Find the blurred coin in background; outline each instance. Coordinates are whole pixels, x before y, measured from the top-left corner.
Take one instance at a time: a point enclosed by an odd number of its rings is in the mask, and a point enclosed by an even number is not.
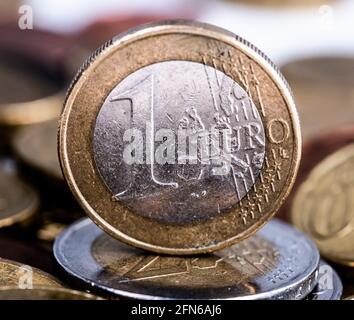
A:
[[[25,224],[31,220],[37,211],[39,206],[39,197],[36,191],[32,187],[21,180],[17,175],[6,172],[0,166],[0,228],[10,226],[16,224]]]
[[[31,168],[37,169],[36,171],[45,175],[49,178],[62,182],[63,178],[59,163],[57,151],[57,138],[58,122],[57,119],[25,127],[21,129],[14,135],[13,142],[13,147],[15,152],[19,159],[26,163]]]
[[[280,69],[287,80],[294,94],[300,116],[302,131],[305,140],[312,136],[338,127],[344,124],[354,123],[354,58],[340,57],[316,57],[291,62]]]
[[[59,116],[63,100],[62,88],[43,70],[32,64],[29,60],[22,57],[1,52],[0,55],[0,127],[11,127],[41,122],[56,118]]]
[[[354,142],[354,125],[344,125],[331,130],[327,130],[323,133],[315,135],[304,142],[302,150],[302,157],[298,175],[293,188],[289,196],[284,204],[277,214],[277,217],[287,221],[291,220],[290,216],[292,203],[298,188],[315,166],[332,153],[345,146]]]
[[[13,261],[0,258],[0,288],[13,287],[21,288],[50,287],[62,287],[62,283],[51,275],[44,272],[36,268],[23,264]]]
[[[126,245],[110,237],[87,218],[75,223],[65,230],[55,241],[54,252],[57,261],[72,282],[80,286],[108,294],[140,299],[301,299],[308,295],[316,284],[316,277],[319,260],[319,253],[313,242],[300,232],[289,225],[273,219],[255,235],[231,247],[213,254],[189,257],[156,255]]]
[[[308,178],[300,187],[294,199],[292,210],[292,220],[295,226],[307,234],[316,241],[320,251],[324,257],[337,263],[349,266],[354,266],[354,144],[350,144],[328,157],[313,169]]]
[[[102,300],[102,298],[80,291],[63,288],[40,287],[33,289],[24,289],[8,288],[0,289],[0,300]]]

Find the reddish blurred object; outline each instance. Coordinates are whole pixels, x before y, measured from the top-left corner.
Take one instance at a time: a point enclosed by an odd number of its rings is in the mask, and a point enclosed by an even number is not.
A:
[[[76,39],[74,37],[61,35],[39,30],[23,30],[19,29],[18,25],[13,23],[0,25],[0,50],[4,52],[11,53],[22,56],[32,61],[56,76],[62,76],[64,57],[66,57],[68,51],[75,46]]]
[[[314,167],[325,158],[339,149],[351,143],[354,143],[354,125],[347,125],[349,126],[344,126],[332,131],[326,132],[306,141],[303,146],[302,157],[298,175],[292,191],[286,201],[277,214],[277,217],[287,221],[291,221],[291,208],[293,199],[299,186],[303,182]]]
[[[126,17],[110,17],[103,19],[98,20],[77,34],[78,43],[88,47],[96,48],[120,33],[126,31],[131,28],[137,27],[137,26],[151,22],[155,22],[168,19],[171,17],[163,16],[130,16]]]
[[[96,49],[115,36],[122,32],[126,31],[131,28],[133,28],[146,23],[170,19],[172,17],[164,16],[129,16],[123,17],[108,17],[107,18],[98,20],[74,35],[76,46],[68,53],[65,65],[67,73],[73,76],[82,64]],[[183,18],[191,18],[191,16],[183,15]]]
[[[169,16],[127,16],[123,17],[111,17],[98,20],[81,31],[73,34],[58,34],[37,29],[31,30],[22,30],[18,27],[17,22],[7,23],[0,24],[0,51],[21,55],[37,64],[56,76],[71,78],[84,61],[94,50],[113,37],[118,34],[129,29],[145,23],[169,19]],[[193,18],[192,14],[185,13],[182,18]]]

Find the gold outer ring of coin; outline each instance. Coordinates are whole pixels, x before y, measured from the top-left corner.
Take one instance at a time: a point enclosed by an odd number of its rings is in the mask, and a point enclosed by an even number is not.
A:
[[[48,96],[38,99],[31,101],[12,103],[2,104],[0,110],[0,126],[18,126],[31,124],[45,121],[57,118],[60,113],[64,95],[65,94],[61,91]]]
[[[25,281],[30,279],[30,283],[33,288],[40,287],[63,287],[63,284],[57,279],[51,275],[39,269],[23,264],[13,261],[5,259],[0,258],[0,289],[10,287],[14,287],[19,285],[22,283],[19,283],[22,278],[23,282],[23,285],[29,284]]]
[[[5,287],[0,289],[0,300],[104,300],[104,299],[94,295],[84,292],[65,288],[43,287],[37,287],[33,289],[21,289],[14,287]]]
[[[230,32],[214,26],[194,22],[177,20],[146,25],[129,31],[116,37],[101,47],[87,61],[80,70],[69,90],[60,121],[59,132],[59,155],[63,173],[74,195],[89,216],[95,223],[112,236],[131,245],[155,252],[171,254],[191,254],[211,252],[234,244],[253,234],[269,220],[281,205],[291,190],[298,169],[301,152],[301,138],[299,121],[294,101],[288,85],[278,70],[268,58],[251,44]],[[266,160],[262,171],[264,175],[258,180],[250,191],[246,201],[239,202],[236,207],[226,214],[208,221],[191,225],[163,225],[157,221],[139,216],[130,211],[118,202],[111,201],[112,195],[103,182],[96,167],[91,151],[91,139],[96,117],[104,100],[114,86],[130,74],[144,66],[154,63],[168,60],[180,60],[198,62],[211,66],[225,73],[241,85],[237,73],[243,68],[253,68],[255,81],[251,90],[254,95],[254,102],[261,116],[266,134]],[[216,43],[229,52],[232,59],[222,60],[222,55],[216,55],[209,46]],[[243,212],[253,217],[244,223],[241,217]]]
[[[292,207],[291,216],[291,220],[295,226],[310,236],[316,243],[322,255],[333,262],[346,266],[354,266],[354,255],[353,251],[354,231],[354,218],[352,210],[352,196],[350,193],[350,182],[341,181],[344,176],[350,180],[354,169],[352,163],[354,159],[354,145],[353,143],[340,149],[323,160],[311,171],[308,177],[305,181],[299,188],[295,196]],[[342,168],[351,164],[352,166],[351,172]],[[333,228],[333,222],[339,223],[331,231],[328,226]],[[332,215],[331,222],[329,220]]]
[[[39,197],[38,193],[32,188],[24,182],[20,181],[18,177],[7,174],[8,178],[14,181],[14,183],[9,183],[8,187],[13,188],[15,182],[18,186],[22,186],[23,189],[26,190],[26,196],[28,197],[27,202],[25,206],[23,204],[23,200],[21,203],[21,199],[17,199],[17,205],[19,205],[15,213],[10,216],[0,218],[0,228],[11,226],[16,224],[25,225],[30,222],[37,212],[40,204]],[[11,191],[16,192],[17,191],[15,188]]]

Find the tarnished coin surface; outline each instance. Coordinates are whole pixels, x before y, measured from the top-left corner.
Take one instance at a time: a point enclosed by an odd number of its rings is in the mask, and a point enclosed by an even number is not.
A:
[[[31,124],[53,119],[59,116],[63,99],[63,94],[59,85],[44,72],[38,68],[33,66],[31,62],[19,56],[6,54],[0,51],[0,126],[13,126]]]
[[[54,254],[59,264],[72,278],[88,288],[110,294],[141,299],[301,299],[311,292],[316,283],[317,268],[319,263],[319,253],[313,242],[304,235],[289,225],[276,220],[271,221],[253,236],[229,248],[211,254],[185,257],[152,254],[126,245],[110,237],[87,218],[72,225],[61,234],[54,244]]]
[[[42,287],[44,288],[26,289],[10,288],[0,289],[0,300],[102,300],[102,298],[84,292],[63,288],[56,288]]]
[[[329,130],[334,129],[344,124],[350,124],[354,122],[354,63],[354,58],[336,57],[315,57],[306,59],[294,61],[282,67],[281,70],[292,88],[297,104],[301,120],[302,128],[302,132],[305,139],[321,133],[325,130]]]
[[[0,288],[12,287],[16,287],[21,289],[25,288],[46,287],[62,287],[61,282],[50,275],[36,268],[32,267],[28,265],[18,263],[13,261],[0,258]]]
[[[316,285],[312,292],[306,297],[306,300],[340,300],[342,296],[343,292],[343,287],[342,282],[340,278],[333,268],[321,259],[320,264],[318,271],[318,280]]]
[[[39,203],[39,197],[36,191],[14,174],[9,173],[0,166],[0,228],[10,226],[19,223],[25,223],[31,219],[38,209]]]
[[[350,144],[329,156],[313,169],[308,178],[300,187],[294,199],[292,210],[292,221],[298,228],[306,233],[315,240],[322,255],[328,259],[341,264],[354,266],[354,196],[354,144]]]
[[[174,254],[190,254],[214,251],[235,243],[251,235],[270,219],[283,202],[291,188],[298,168],[301,146],[299,125],[294,103],[287,85],[273,64],[258,50],[237,36],[214,26],[184,21],[172,21],[143,26],[118,36],[99,49],[80,70],[68,94],[60,122],[59,137],[59,153],[64,175],[73,193],[92,220],[112,236],[129,244],[156,252]]]
[[[14,149],[19,158],[27,164],[32,167],[43,173],[47,176],[54,179],[62,181],[63,177],[60,167],[59,162],[57,148],[57,136],[58,124],[57,120],[53,120],[34,125],[28,126],[21,129],[16,133],[13,139],[13,143]]]

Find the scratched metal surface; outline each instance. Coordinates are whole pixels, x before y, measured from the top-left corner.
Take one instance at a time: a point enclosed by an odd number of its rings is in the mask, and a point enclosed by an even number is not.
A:
[[[246,195],[257,179],[263,164],[265,153],[265,133],[261,118],[254,103],[243,88],[228,76],[212,67],[191,61],[166,61],[146,66],[129,75],[111,91],[98,114],[94,131],[93,144],[95,161],[102,178],[114,196],[137,214],[167,222],[181,223],[209,219],[233,207]],[[224,138],[225,129],[230,131],[230,145],[227,147],[218,141]],[[131,147],[135,155],[128,160],[135,163],[127,163],[126,157]],[[127,130],[135,130],[134,138],[129,135]]]
[[[67,229],[55,242],[54,253],[58,262],[72,280],[81,286],[103,293],[141,299],[302,299],[310,293],[316,284],[319,253],[312,241],[303,234],[286,224],[274,219],[252,237],[232,247],[210,255],[185,257],[156,255],[130,247],[111,238],[87,218],[77,222]]]

